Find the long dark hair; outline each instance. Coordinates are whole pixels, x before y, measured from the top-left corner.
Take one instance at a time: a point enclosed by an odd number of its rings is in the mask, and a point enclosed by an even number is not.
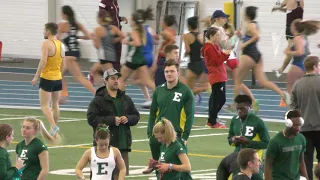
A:
[[[71,6],[66,5],[62,7],[62,13],[66,15],[68,20],[70,24],[77,27],[75,15],[73,9],[72,10]]]

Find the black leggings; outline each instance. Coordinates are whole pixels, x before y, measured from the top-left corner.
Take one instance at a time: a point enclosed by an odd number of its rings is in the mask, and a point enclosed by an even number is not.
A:
[[[225,82],[220,82],[211,85],[212,91],[212,92],[209,99],[209,114],[208,123],[212,124],[210,125],[215,125],[217,122],[217,117],[219,112],[225,103],[226,101],[226,89]]]
[[[319,139],[320,135],[320,131],[304,131],[306,132],[301,132],[304,136],[306,139],[306,150],[304,154],[304,158],[306,166],[307,173],[310,180],[313,179],[313,169],[314,153],[314,149],[316,149],[316,157],[319,164],[320,160],[320,143]]]

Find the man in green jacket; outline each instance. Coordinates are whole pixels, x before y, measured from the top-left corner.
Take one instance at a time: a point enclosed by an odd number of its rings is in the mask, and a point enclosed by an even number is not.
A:
[[[251,148],[256,150],[258,155],[261,160],[263,159],[264,149],[266,149],[269,143],[270,139],[267,128],[263,120],[254,114],[249,112],[252,105],[252,101],[250,97],[246,95],[238,95],[235,99],[236,107],[238,115],[233,117],[231,121],[230,126],[228,138],[229,143],[231,146],[235,146],[235,152],[239,152],[242,148]],[[262,169],[259,174],[261,180],[263,179],[263,174]],[[259,176],[255,174],[254,174],[254,176]],[[254,177],[255,179],[260,179],[258,178]]]
[[[177,134],[177,140],[181,142],[187,150],[186,144],[189,137],[194,120],[194,99],[192,91],[184,84],[178,81],[180,72],[179,69],[179,65],[174,59],[170,59],[165,62],[164,69],[166,83],[158,86],[154,92],[152,102],[148,124],[148,128],[147,133],[149,140],[150,147],[153,159],[158,161],[160,154],[160,147],[161,143],[159,143],[152,133],[154,125],[164,117],[169,120],[170,120]],[[181,179],[187,179],[191,178],[190,174],[183,173]],[[142,173],[149,173],[153,171],[153,168],[149,166],[149,168]]]

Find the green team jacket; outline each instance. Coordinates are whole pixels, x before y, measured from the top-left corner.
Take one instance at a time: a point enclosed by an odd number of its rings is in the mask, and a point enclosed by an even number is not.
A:
[[[270,139],[268,132],[268,130],[263,120],[262,120],[257,116],[251,113],[249,113],[247,118],[245,120],[241,120],[238,116],[234,116],[231,121],[228,138],[229,144],[232,146],[236,146],[235,151],[239,151],[243,148],[251,148],[256,149],[258,154],[261,159],[263,155],[263,149],[266,149],[269,143]],[[237,146],[233,143],[231,138],[235,136],[243,136],[249,140],[249,143],[246,145],[237,145]]]
[[[184,84],[180,82],[173,88],[171,89],[167,89],[167,84],[165,83],[157,87],[153,95],[152,102],[148,124],[147,134],[149,138],[153,134],[152,132],[154,125],[164,117],[169,120],[170,120],[174,128],[177,133],[177,136],[183,138],[184,140],[188,140],[190,133],[194,120],[194,99],[192,91]]]
[[[12,166],[7,150],[1,147],[0,148],[0,180],[12,180],[15,175],[17,172],[18,171],[17,168]]]

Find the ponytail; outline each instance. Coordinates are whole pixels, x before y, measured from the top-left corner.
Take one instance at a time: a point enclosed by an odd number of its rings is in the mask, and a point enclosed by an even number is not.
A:
[[[112,18],[109,13],[105,10],[104,9],[100,9],[98,12],[98,18],[99,18],[104,22],[108,24],[112,22]]]
[[[161,121],[160,121],[154,126],[153,130],[153,134],[155,134],[159,133],[164,134],[165,141],[168,142],[174,142],[176,139],[176,133],[172,124],[168,119],[164,118],[162,118]]]
[[[66,5],[62,7],[62,13],[66,15],[68,20],[71,25],[77,27],[77,25],[74,12],[72,8],[70,6]]]
[[[110,135],[108,127],[106,124],[98,124],[97,129],[96,127],[95,138],[96,141],[100,139],[109,139],[110,137]]]
[[[320,21],[311,20],[303,21],[300,19],[296,19],[298,20],[293,21],[293,23],[295,26],[297,32],[307,36],[309,36],[317,33],[320,28]]]
[[[154,14],[152,13],[152,9],[150,5],[143,13],[143,16],[144,20],[155,20],[153,18]]]
[[[24,121],[31,122],[33,125],[34,128],[38,133],[39,131],[43,139],[46,139],[44,140],[51,142],[49,143],[57,144],[61,143],[61,138],[59,134],[54,135],[57,137],[52,137],[47,130],[44,125],[42,121],[33,117],[26,117],[24,120]]]
[[[211,22],[215,19],[211,19],[211,16],[207,16],[206,18],[200,20],[201,23],[204,23],[205,29],[206,29],[210,28],[213,23]]]
[[[132,14],[132,20],[134,21],[138,28],[139,34],[140,39],[143,45],[147,44],[146,43],[146,36],[145,31],[143,26],[143,22],[144,23],[146,19],[145,18],[145,11],[141,10],[137,10],[136,12]]]

